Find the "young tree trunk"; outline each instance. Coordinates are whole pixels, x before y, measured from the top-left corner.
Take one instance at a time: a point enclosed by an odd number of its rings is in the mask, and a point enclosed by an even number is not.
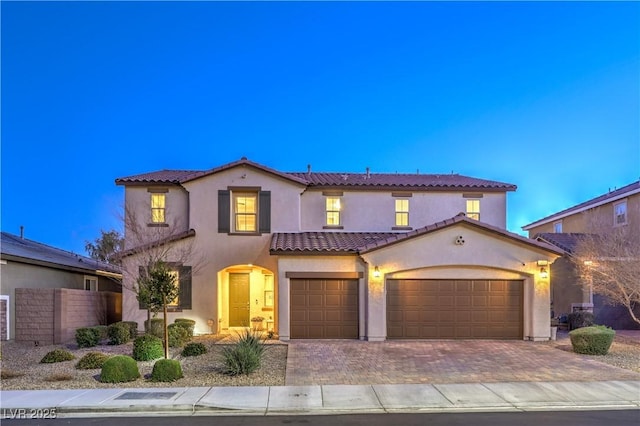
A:
[[[163,295],[163,302],[164,324],[164,343],[165,355],[165,359],[169,359],[169,347],[168,334],[167,313],[167,308],[166,297],[167,296]]]

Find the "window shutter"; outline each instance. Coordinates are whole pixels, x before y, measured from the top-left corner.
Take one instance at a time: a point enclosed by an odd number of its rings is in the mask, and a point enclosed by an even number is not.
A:
[[[230,233],[230,191],[226,190],[218,190],[218,233]]]
[[[145,267],[141,266],[139,266],[139,277],[141,277],[145,275],[146,274],[145,269]],[[139,309],[143,309],[146,310],[147,308],[146,304],[139,300]]]
[[[180,287],[179,304],[181,309],[192,309],[192,266],[179,266]]]
[[[259,191],[259,232],[264,233],[270,233],[271,208],[271,204],[270,191]]]

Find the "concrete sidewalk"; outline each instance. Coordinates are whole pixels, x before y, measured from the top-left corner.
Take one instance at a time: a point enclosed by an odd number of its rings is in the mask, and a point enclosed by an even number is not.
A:
[[[318,414],[409,412],[530,411],[616,409],[640,409],[640,381],[605,381],[601,382],[526,382],[447,384],[320,385],[308,386],[167,388],[127,389],[101,389],[0,391],[0,414],[2,419],[19,418],[21,414],[44,413],[55,408],[56,417],[74,417],[158,415],[237,415]]]

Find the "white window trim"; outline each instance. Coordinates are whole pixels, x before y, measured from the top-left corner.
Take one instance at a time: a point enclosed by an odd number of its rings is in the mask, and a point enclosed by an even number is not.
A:
[[[331,227],[336,226],[342,226],[342,222],[343,218],[342,217],[343,201],[341,196],[334,195],[330,195],[325,197],[325,211],[324,216],[325,214],[324,222],[325,220],[325,226]],[[329,210],[326,202],[330,199],[338,199],[338,210]],[[337,213],[338,223],[334,224],[329,224],[328,222],[329,213]]]
[[[230,190],[230,217],[231,221],[230,228],[232,234],[255,234],[259,233],[260,219],[260,191],[246,190]],[[236,196],[243,196],[252,195],[255,197],[255,213],[250,214],[254,216],[255,220],[254,224],[255,230],[251,231],[237,230],[237,215],[241,213],[236,213]],[[241,214],[248,215],[247,213],[243,213]]]
[[[561,220],[553,223],[553,232],[556,233],[562,233],[563,231],[563,221]],[[558,224],[560,227],[560,231],[558,231],[557,232],[556,227]]]
[[[614,227],[627,225],[628,223],[628,206],[627,199],[625,199],[620,201],[613,204],[613,225]],[[619,206],[620,205],[624,205],[625,207],[624,218],[624,222],[618,223],[617,218],[618,218],[617,211],[617,206]]]
[[[94,276],[85,275],[83,279],[83,286],[84,290],[90,291],[98,291],[98,277]],[[87,290],[86,286],[87,282],[85,281],[90,280],[90,286],[89,290]],[[95,289],[93,288],[92,283],[95,282]]]
[[[11,316],[10,313],[10,309],[9,296],[7,295],[0,295],[0,300],[5,300],[6,302],[6,328],[7,326],[6,334],[7,332],[6,337],[7,341],[10,340],[10,328],[11,330],[10,323]]]
[[[397,227],[410,227],[410,199],[408,198],[403,197],[399,198],[395,198],[394,201],[394,226]],[[407,221],[406,225],[404,225],[398,224],[398,214],[406,214]],[[397,207],[397,201],[405,201],[407,202],[407,206],[406,210],[398,210]]]

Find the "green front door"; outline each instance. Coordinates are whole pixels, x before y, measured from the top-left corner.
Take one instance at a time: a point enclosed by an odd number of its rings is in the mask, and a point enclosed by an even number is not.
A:
[[[250,277],[248,273],[229,273],[229,327],[247,327],[250,325],[249,320],[249,310],[250,306],[249,293],[249,289]]]

